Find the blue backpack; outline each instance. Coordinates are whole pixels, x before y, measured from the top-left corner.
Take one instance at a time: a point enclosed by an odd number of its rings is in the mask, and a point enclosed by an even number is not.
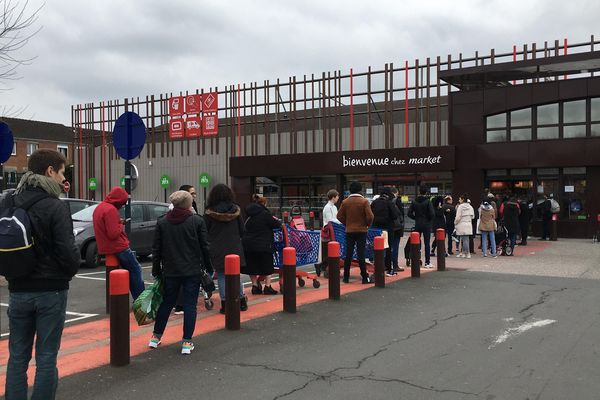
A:
[[[33,225],[27,212],[29,208],[39,201],[49,196],[44,193],[40,193],[39,195],[29,200],[19,207],[16,207],[14,201],[14,194],[6,198],[0,210],[0,274],[8,279],[19,278],[29,275],[33,270],[37,263],[35,250],[34,246],[35,242],[33,230]]]

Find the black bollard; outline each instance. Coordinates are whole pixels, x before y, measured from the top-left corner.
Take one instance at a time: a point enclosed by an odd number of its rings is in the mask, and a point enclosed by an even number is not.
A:
[[[411,232],[410,236],[411,268],[411,277],[415,278],[420,276],[420,264],[421,260],[420,247],[420,236],[419,232]],[[430,245],[427,242],[426,245]]]
[[[130,309],[129,300],[129,272],[123,268],[110,272],[110,364],[113,366],[124,366],[130,364],[130,324],[129,313]]]
[[[385,288],[385,274],[384,261],[385,257],[384,242],[384,236],[378,236],[374,238],[374,270],[375,286],[379,288]]]
[[[557,241],[557,230],[558,214],[552,214],[551,229],[550,241]]]
[[[335,241],[330,241],[327,246],[328,262],[328,281],[329,299],[334,300],[340,300],[340,247],[339,243]]]
[[[296,249],[292,247],[284,247],[283,252],[283,310],[290,313],[296,313]]]
[[[437,271],[445,271],[445,255],[446,251],[445,244],[445,229],[436,229],[437,258]]]
[[[105,275],[106,293],[106,314],[110,314],[110,275],[111,271],[119,268],[119,262],[117,256],[112,254],[105,255],[105,261],[106,271]]]
[[[239,295],[240,291],[240,256],[235,254],[225,256],[225,291],[226,295],[225,304],[225,327],[229,330],[240,330],[240,299]]]

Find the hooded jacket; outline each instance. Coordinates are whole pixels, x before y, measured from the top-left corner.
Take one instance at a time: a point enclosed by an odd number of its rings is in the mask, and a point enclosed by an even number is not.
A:
[[[407,215],[415,220],[415,231],[424,231],[426,230],[431,231],[433,218],[434,218],[435,214],[433,206],[430,201],[427,197],[422,195],[417,197],[415,201],[412,202]]]
[[[119,210],[128,201],[128,195],[126,191],[120,187],[115,187],[109,193],[104,200],[95,209],[93,215],[93,222],[98,252],[100,254],[115,254],[128,249],[130,244],[121,221]]]
[[[456,207],[456,211],[455,224],[456,234],[460,236],[473,235],[473,222],[472,222],[475,217],[474,209],[467,201],[461,203]]]
[[[521,212],[520,207],[517,202],[511,201],[505,201],[500,207],[500,215],[502,218],[505,226],[509,233],[510,234],[515,234],[520,232],[519,216]]]
[[[213,272],[208,242],[206,225],[203,218],[192,211],[176,207],[158,220],[156,225],[152,250],[153,267],[152,272],[153,276],[178,277],[188,277],[201,275],[203,269],[209,273]]]
[[[63,290],[67,290],[71,279],[78,271],[80,259],[79,252],[74,242],[73,227],[68,205],[54,196],[49,195],[29,208],[28,214],[33,226],[37,264],[29,275],[24,278],[8,279],[10,292],[29,292]],[[45,192],[40,188],[26,187],[24,191],[14,197],[14,204],[18,207]]]
[[[207,227],[211,258],[213,268],[219,273],[224,272],[224,260],[226,255],[231,254],[237,254],[240,258],[240,265],[244,267],[245,263],[244,254],[241,240],[244,232],[244,226],[239,206],[230,202],[221,202],[214,207],[208,208],[205,213],[204,217]]]
[[[245,224],[245,228],[242,240],[244,251],[249,252],[265,252],[272,253],[274,249],[274,236],[273,229],[280,228],[282,223],[273,217],[268,209],[262,205],[257,203],[251,203],[245,209],[247,217]]]
[[[377,228],[388,230],[388,231],[393,229],[395,220],[399,217],[399,212],[396,206],[392,202],[388,196],[382,195],[372,202],[370,206],[374,216],[372,227]]]
[[[479,223],[479,230],[483,232],[488,232],[496,230],[495,217],[496,219],[496,212],[493,206],[488,203],[487,205],[483,204],[480,206],[479,211],[480,222]]]

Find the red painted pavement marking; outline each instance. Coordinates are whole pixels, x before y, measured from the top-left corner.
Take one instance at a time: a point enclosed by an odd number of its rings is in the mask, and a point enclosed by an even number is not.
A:
[[[60,378],[110,364],[109,331],[109,319],[106,317],[99,320],[67,326],[64,329],[57,364]],[[241,323],[276,313],[282,312],[283,296],[278,294],[273,296],[257,295],[249,295],[249,310],[241,313]],[[199,304],[199,312],[195,330],[195,345],[201,349],[203,344],[198,336],[224,328],[224,317],[215,310],[207,311]],[[151,351],[147,345],[152,333],[153,324],[139,327],[131,313],[130,319],[131,353],[132,357]],[[298,288],[297,295],[297,306],[328,299],[328,287],[326,279],[322,279],[320,289],[311,288],[308,281],[306,288]],[[161,340],[163,346],[180,343],[182,330],[183,316],[172,316]],[[4,390],[8,357],[8,339],[0,341],[0,395],[4,395]],[[347,284],[341,284],[341,295],[373,288],[373,285],[363,285],[359,279]],[[391,277],[386,277],[386,282],[393,282],[403,279],[410,278],[410,269]],[[33,358],[28,371],[28,383],[32,385],[35,374],[35,358]],[[220,303],[218,296],[213,296],[215,305]],[[423,274],[434,270],[421,270]],[[202,303],[201,296],[198,303]]]

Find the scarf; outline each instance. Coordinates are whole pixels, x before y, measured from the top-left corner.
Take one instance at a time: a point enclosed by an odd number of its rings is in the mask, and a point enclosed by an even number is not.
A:
[[[22,177],[17,187],[16,194],[20,193],[24,191],[27,186],[35,187],[39,187],[50,195],[58,198],[63,191],[63,185],[60,184],[53,179],[42,175],[36,174],[30,171]]]
[[[186,219],[193,215],[195,213],[191,210],[189,209],[183,209],[175,207],[165,215],[168,222],[175,225],[183,223]]]

